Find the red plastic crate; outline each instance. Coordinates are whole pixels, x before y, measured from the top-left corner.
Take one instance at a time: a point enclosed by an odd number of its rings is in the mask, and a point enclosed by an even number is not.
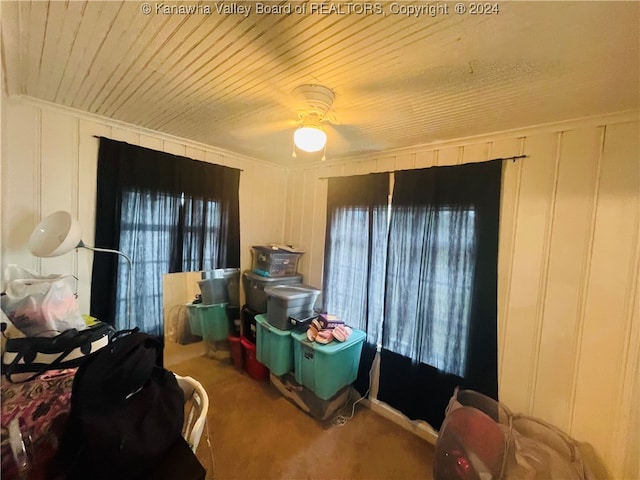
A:
[[[265,380],[269,378],[269,371],[267,367],[258,361],[256,353],[257,349],[256,345],[245,338],[241,336],[241,342],[243,353],[244,370],[253,378],[257,380]]]

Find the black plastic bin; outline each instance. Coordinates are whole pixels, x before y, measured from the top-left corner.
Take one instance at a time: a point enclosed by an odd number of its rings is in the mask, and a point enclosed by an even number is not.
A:
[[[239,337],[241,333],[241,316],[240,307],[236,306],[228,305],[227,308],[227,312],[230,324],[230,335],[235,337]]]
[[[258,312],[245,305],[242,309],[241,315],[242,327],[242,333],[244,337],[252,343],[256,344],[257,338],[256,334],[257,330],[256,321],[255,317],[263,312]]]

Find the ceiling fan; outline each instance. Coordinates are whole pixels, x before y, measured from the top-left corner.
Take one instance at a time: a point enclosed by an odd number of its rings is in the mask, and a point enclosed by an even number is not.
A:
[[[323,85],[310,83],[300,85],[294,88],[292,98],[298,119],[295,125],[293,157],[300,153],[313,153],[322,151],[322,161],[326,160],[326,152],[327,132],[331,132],[332,148],[334,139],[339,146],[347,146],[353,151],[359,150],[363,151],[379,149],[384,144],[372,142],[371,138],[363,133],[364,127],[377,117],[393,118],[399,114],[396,110],[382,114],[382,109],[376,108],[374,112],[369,108],[353,110],[343,109],[339,111],[334,107],[335,91]]]
[[[331,108],[335,97],[335,93],[327,87],[316,84],[304,84],[295,88],[293,93],[299,102],[300,107],[297,110],[299,125],[294,134],[294,148],[292,156],[296,158],[296,148],[311,153],[323,150],[322,160],[325,160],[325,153],[327,136],[324,130],[324,123],[335,121],[330,115]]]
[[[373,148],[370,140],[362,133],[363,123],[373,117],[368,111],[366,116],[350,111],[337,111],[336,106],[339,94],[333,89],[323,85],[310,82],[298,85],[287,91],[271,84],[268,93],[271,103],[259,112],[254,109],[250,109],[251,121],[240,125],[244,117],[237,117],[237,127],[233,126],[230,131],[240,141],[245,138],[260,136],[268,141],[290,142],[293,135],[293,157],[303,161],[312,161],[321,155],[321,160],[326,160],[326,153],[330,146],[332,151],[352,148]],[[288,112],[287,119],[283,119],[283,112]],[[346,124],[343,119],[349,120]]]

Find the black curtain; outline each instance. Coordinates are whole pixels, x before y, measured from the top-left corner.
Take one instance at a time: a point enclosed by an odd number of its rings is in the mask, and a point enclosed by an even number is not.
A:
[[[441,427],[447,403],[456,386],[476,390],[497,400],[497,264],[502,160],[490,162],[396,172],[389,234],[385,315],[381,359],[380,386],[378,398],[413,419],[424,419],[437,429]]]
[[[97,177],[95,247],[121,250],[122,233],[127,230],[127,253],[134,261],[133,300],[133,318],[141,318],[152,313],[145,311],[144,295],[150,294],[141,287],[154,283],[153,295],[161,295],[161,278],[154,278],[163,273],[210,268],[239,267],[240,261],[238,193],[240,170],[216,165],[100,137]],[[91,315],[119,327],[124,325],[116,321],[117,301],[118,282],[127,277],[118,269],[127,267],[117,256],[98,253],[94,254],[91,293]],[[160,230],[166,233],[166,239],[149,244],[138,242],[138,238]],[[154,261],[138,266],[138,259],[146,257],[164,264],[153,273],[147,270]],[[152,320],[162,326],[162,317]],[[136,235],[136,228],[145,229],[140,235]],[[218,225],[209,225],[213,218]]]
[[[333,178],[328,179],[327,215],[324,274],[323,278],[324,306],[329,313],[337,314],[350,325],[367,333],[362,353],[357,380],[353,385],[363,395],[369,390],[369,373],[375,354],[384,305],[384,276],[387,233],[389,173],[357,176]]]

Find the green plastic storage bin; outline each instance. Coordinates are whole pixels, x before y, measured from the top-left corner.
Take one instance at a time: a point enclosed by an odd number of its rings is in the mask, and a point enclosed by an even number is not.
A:
[[[189,325],[192,335],[202,336],[202,324],[200,316],[200,312],[197,307],[200,305],[196,304],[189,303],[186,305],[188,313]]]
[[[357,377],[362,348],[366,335],[363,331],[354,330],[348,339],[342,343],[335,340],[326,345],[315,342],[311,342],[307,339],[306,332],[298,332],[294,331],[291,333],[294,351],[294,368],[296,381],[311,390],[320,398],[324,400],[330,399],[342,388],[354,382]]]
[[[293,345],[291,335],[291,331],[278,329],[268,322],[266,315],[258,315],[255,317],[257,330],[257,360],[268,368],[274,375],[281,376],[293,370]]]
[[[221,341],[226,339],[230,332],[229,325],[229,321],[227,311],[227,303],[222,303],[218,304],[206,305],[201,304],[195,306],[201,321],[202,336],[204,341]]]

